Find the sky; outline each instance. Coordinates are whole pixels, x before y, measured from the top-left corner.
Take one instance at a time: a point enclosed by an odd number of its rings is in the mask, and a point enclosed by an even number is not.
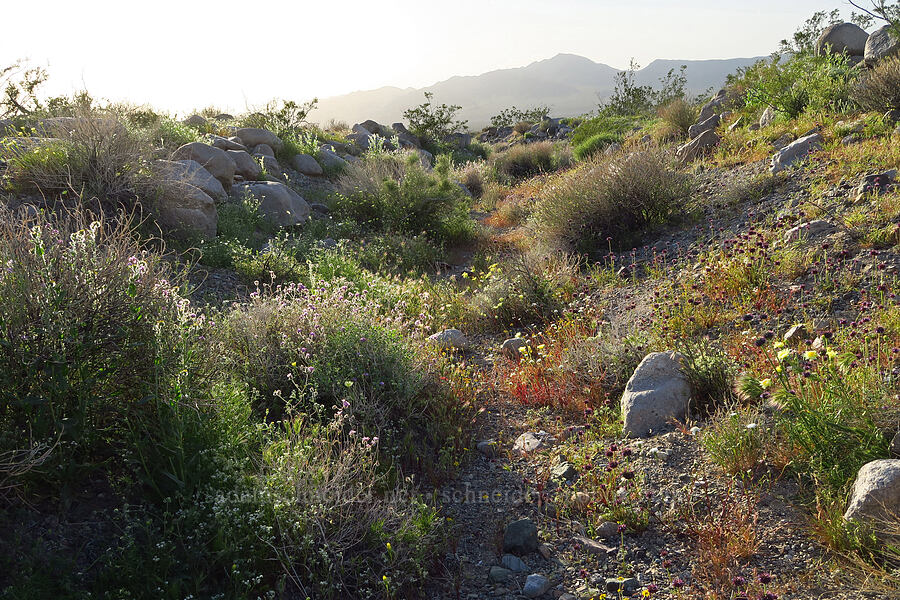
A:
[[[642,66],[657,58],[694,59],[749,57],[769,54],[816,10],[842,9],[849,17],[850,6],[844,1],[782,0],[453,0],[264,0],[155,0],[151,2],[92,0],[31,0],[24,2],[2,1],[3,34],[0,38],[0,67],[22,58],[49,71],[46,94],[67,95],[85,89],[98,99],[146,104],[181,115],[211,105],[230,112],[261,106],[274,97],[304,101],[384,86],[423,87],[456,75],[474,75],[500,68],[518,67],[562,53],[573,53],[623,69],[633,57]],[[39,27],[16,25],[39,23]]]

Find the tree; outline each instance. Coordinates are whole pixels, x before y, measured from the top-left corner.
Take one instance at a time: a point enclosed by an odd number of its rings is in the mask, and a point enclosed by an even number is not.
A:
[[[424,92],[426,102],[414,108],[406,110],[403,115],[409,124],[411,132],[422,139],[434,142],[441,142],[453,132],[459,130],[466,130],[468,121],[457,119],[457,113],[462,107],[458,105],[433,104],[433,92]]]
[[[830,12],[817,11],[795,32],[790,40],[786,39],[780,42],[779,49],[780,54],[792,54],[815,53],[817,41],[826,28],[834,24],[842,22],[839,9],[835,9]]]
[[[896,35],[900,36],[900,2],[889,2],[885,0],[870,0],[871,8],[866,8],[862,6],[856,1],[852,0],[848,0],[851,5],[862,11],[862,14],[854,14],[854,18],[858,21],[861,21],[866,24],[864,26],[870,25],[873,21],[883,21],[890,25]]]
[[[0,118],[7,117],[24,116],[35,112],[43,108],[42,104],[37,96],[37,89],[49,78],[46,70],[40,67],[26,67],[21,60],[0,69],[0,85],[3,89],[0,101]]]

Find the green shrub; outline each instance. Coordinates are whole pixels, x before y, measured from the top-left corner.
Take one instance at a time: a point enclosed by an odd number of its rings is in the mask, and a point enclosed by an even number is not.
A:
[[[641,233],[648,227],[665,224],[685,214],[686,205],[691,189],[691,177],[677,171],[665,155],[655,151],[643,151],[611,159],[597,158],[568,174],[554,185],[537,204],[533,220],[538,233],[551,244],[583,253],[593,253],[607,250],[611,245],[622,248],[630,248],[637,242]]]
[[[864,109],[883,112],[900,109],[900,57],[891,57],[879,61],[877,65],[863,76],[852,93],[852,99]]]
[[[545,105],[541,105],[523,110],[519,109],[514,106],[510,108],[504,109],[497,115],[491,118],[491,126],[496,128],[512,126],[520,122],[527,122],[531,123],[544,121],[550,113],[550,107]]]
[[[622,137],[614,134],[605,133],[593,135],[574,147],[573,154],[576,160],[583,161],[591,157],[604,150],[612,144],[622,142]]]
[[[848,109],[850,94],[859,71],[852,68],[846,55],[817,55],[802,53],[786,58],[776,55],[773,59],[760,62],[747,69],[735,80],[736,84],[747,89],[747,107],[761,109],[770,106],[793,119],[806,112],[841,111]]]
[[[727,354],[706,339],[693,341],[685,340],[677,349],[684,357],[683,369],[691,386],[691,408],[694,413],[703,416],[712,415],[723,406],[731,405],[736,399],[734,391],[735,364]]]
[[[767,436],[773,435],[773,431],[767,431],[767,424],[763,422],[763,415],[755,408],[741,408],[735,405],[721,407],[704,432],[701,441],[712,461],[722,467],[728,474],[738,476],[752,475],[764,460]]]
[[[633,116],[622,116],[606,114],[602,114],[598,116],[584,121],[575,129],[571,139],[571,144],[576,147],[596,135],[603,135],[623,137],[637,127],[642,126],[645,120],[643,117]]]
[[[545,141],[514,146],[491,157],[490,166],[500,181],[509,184],[546,172],[551,172],[568,165],[568,157],[557,148],[552,142]]]
[[[439,157],[433,173],[426,172],[414,153],[403,161],[393,156],[373,157],[358,165],[352,165],[339,183],[339,188],[344,191],[332,205],[334,219],[351,219],[367,232],[387,232],[413,236],[423,234],[439,243],[455,243],[474,238],[474,223],[469,216],[463,192],[450,178],[450,158],[445,156]]]
[[[4,449],[48,448],[58,469],[46,471],[47,476],[73,476],[65,467],[103,456],[111,459],[119,454],[112,449],[123,444],[128,422],[143,415],[159,397],[168,397],[180,384],[186,357],[180,353],[195,325],[187,317],[169,266],[159,255],[147,253],[131,239],[128,223],[93,222],[79,214],[68,220],[49,220],[43,216],[29,222],[19,221],[6,212],[0,220],[0,260],[6,266],[0,276],[0,418]]]
[[[441,142],[453,132],[467,129],[467,122],[456,118],[461,106],[444,104],[438,105],[433,104],[433,93],[425,92],[426,101],[417,107],[405,111],[403,116],[409,124],[409,128],[412,133],[424,141]]]

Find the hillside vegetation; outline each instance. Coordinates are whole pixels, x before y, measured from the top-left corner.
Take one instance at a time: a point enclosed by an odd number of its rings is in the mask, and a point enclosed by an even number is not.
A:
[[[0,493],[0,599],[117,599],[560,598],[802,599],[900,597],[900,40],[897,4],[877,3],[858,26],[818,12],[772,58],[734,72],[723,89],[695,98],[686,93],[685,70],[672,69],[652,86],[635,80],[635,68],[618,74],[614,94],[591,114],[554,118],[549,107],[507,108],[478,133],[459,118],[461,108],[429,95],[399,123],[310,124],[310,104],[278,100],[247,114],[229,115],[212,106],[180,119],[145,106],[105,104],[85,93],[45,100],[39,93],[47,73],[18,63],[0,72]]]

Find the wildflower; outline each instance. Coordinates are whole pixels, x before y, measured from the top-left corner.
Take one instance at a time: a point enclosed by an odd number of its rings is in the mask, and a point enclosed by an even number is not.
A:
[[[748,430],[752,430],[758,427],[758,424],[756,423],[749,423],[744,427]]]
[[[742,586],[746,585],[747,581],[745,577],[739,576],[735,576],[732,581],[733,585],[736,586]]]
[[[627,530],[627,526],[624,524],[619,524],[617,528],[617,530],[620,534],[625,532]]]
[[[684,587],[685,583],[680,577],[677,577],[672,580],[672,586],[677,589]]]
[[[779,350],[777,354],[777,357],[779,361],[783,361],[791,355],[792,351],[787,348],[786,348]]]
[[[758,575],[759,582],[764,585],[767,585],[772,582],[773,578],[772,574],[766,573],[762,573]]]
[[[773,344],[773,347],[776,349],[784,348],[785,344],[781,341],[778,341]]]
[[[812,360],[816,358],[817,354],[818,353],[814,350],[809,350],[805,352],[804,353],[804,358],[808,360]]]
[[[763,389],[767,389],[772,386],[772,381],[769,377],[760,381],[760,384]]]

